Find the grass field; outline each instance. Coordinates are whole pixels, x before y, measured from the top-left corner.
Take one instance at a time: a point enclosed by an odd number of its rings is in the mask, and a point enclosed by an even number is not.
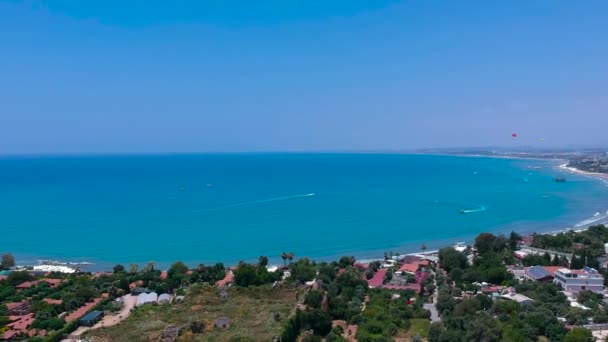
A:
[[[241,288],[233,287],[228,290],[228,296],[227,300],[221,300],[215,287],[203,286],[193,288],[184,303],[168,305],[146,305],[135,309],[128,319],[116,326],[94,330],[86,334],[87,337],[95,336],[103,338],[109,341],[157,341],[165,327],[170,324],[187,327],[177,341],[272,341],[273,337],[279,334],[282,323],[287,319],[294,309],[297,295],[297,290],[293,288],[278,288],[274,289],[268,286],[255,288]],[[188,328],[191,321],[202,321],[205,325],[205,331],[198,334],[191,333]],[[220,317],[226,317],[230,319],[230,329],[213,328],[214,321]],[[280,319],[276,321],[275,316],[278,312]]]

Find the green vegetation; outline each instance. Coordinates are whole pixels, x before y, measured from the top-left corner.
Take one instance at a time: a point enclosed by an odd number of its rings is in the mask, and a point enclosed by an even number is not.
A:
[[[180,341],[271,341],[275,335],[279,335],[282,325],[288,320],[295,306],[299,290],[290,286],[286,286],[274,288],[268,286],[246,287],[232,287],[227,290],[227,299],[222,299],[219,295],[216,287],[203,285],[193,285],[188,292],[184,303],[169,305],[147,305],[136,308],[127,320],[116,326],[96,330],[86,335],[105,338],[110,341],[126,341],[157,340],[166,326],[173,324],[183,328]],[[230,321],[230,329],[214,328],[214,321],[221,317],[227,317]]]

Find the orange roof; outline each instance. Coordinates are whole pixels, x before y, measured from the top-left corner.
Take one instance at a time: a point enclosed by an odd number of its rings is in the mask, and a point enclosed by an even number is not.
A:
[[[67,316],[65,318],[66,322],[70,322],[78,319],[85,315],[85,314],[98,304],[102,299],[101,298],[97,298],[90,302],[86,303],[75,311],[71,313]]]
[[[216,282],[216,285],[220,287],[223,286],[224,286],[232,282],[234,278],[234,274],[232,272],[228,272],[223,279]]]
[[[14,309],[24,304],[26,302],[24,301],[20,302],[7,303],[6,306],[9,311]]]
[[[347,336],[347,340],[350,342],[355,342],[357,341],[356,338],[358,327],[357,325],[348,325],[344,333],[345,336]]]
[[[52,299],[47,298],[43,299],[43,301],[51,305],[60,305],[64,302],[60,299]]]
[[[6,275],[0,275],[0,281],[5,280],[9,277]]]
[[[62,281],[62,279],[44,278],[39,280],[41,281],[39,282],[45,282],[52,286],[50,287],[55,287],[59,285]]]
[[[166,271],[162,271],[160,275],[160,277],[163,281],[164,280],[168,277],[168,272]]]
[[[430,265],[430,261],[427,259],[423,259],[418,262],[419,265],[425,267]]]
[[[37,285],[38,281],[26,281],[16,286],[17,289],[23,289],[30,288],[36,285]]]
[[[4,332],[3,337],[5,340],[9,340],[20,332],[13,330],[9,330]]]
[[[543,266],[543,267],[546,271],[552,275],[558,270],[564,268],[563,266]]]
[[[417,263],[406,263],[408,264],[403,264],[399,269],[399,271],[411,273],[415,273],[418,269],[419,268],[419,264]]]

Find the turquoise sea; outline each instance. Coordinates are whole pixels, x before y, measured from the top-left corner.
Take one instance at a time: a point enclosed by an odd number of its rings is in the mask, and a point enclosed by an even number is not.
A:
[[[221,261],[229,264],[266,255],[278,263],[281,251],[292,251],[298,256],[326,259],[342,255],[354,255],[360,258],[380,257],[384,251],[415,252],[423,242],[431,249],[463,240],[470,240],[479,232],[548,231],[566,228],[608,209],[608,187],[599,180],[568,174],[566,183],[555,182],[554,177],[560,174],[555,161],[544,161],[451,156],[391,154],[200,154],[194,155],[7,157],[0,159],[0,251],[12,251],[22,263],[45,259],[95,262],[97,269],[120,263],[156,261],[161,267],[180,259],[191,265]]]

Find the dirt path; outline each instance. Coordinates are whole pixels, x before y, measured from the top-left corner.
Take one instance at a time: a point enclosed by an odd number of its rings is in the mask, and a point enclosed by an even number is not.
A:
[[[118,324],[129,316],[131,311],[135,306],[137,302],[137,296],[133,296],[129,294],[122,297],[123,299],[123,306],[119,312],[115,314],[109,315],[104,316],[103,319],[92,327],[84,327],[82,326],[78,328],[66,339],[62,340],[62,342],[77,341],[79,340],[81,335],[86,332],[90,330],[99,329],[97,328],[112,326]]]

